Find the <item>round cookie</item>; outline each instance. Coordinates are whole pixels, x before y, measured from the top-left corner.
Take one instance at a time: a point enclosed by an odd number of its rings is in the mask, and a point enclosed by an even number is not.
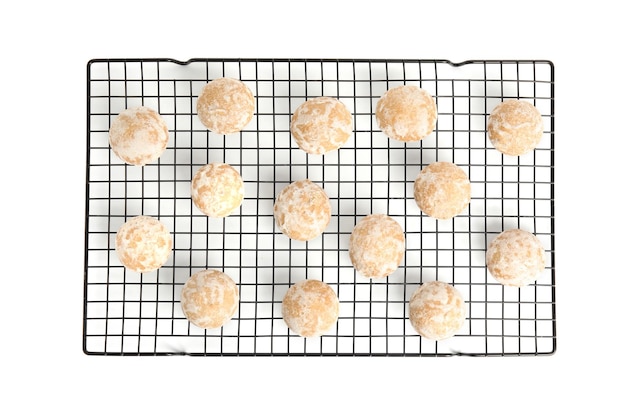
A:
[[[389,138],[405,142],[409,142],[422,140],[434,130],[437,118],[437,108],[433,97],[425,90],[416,86],[408,85],[404,85],[388,89],[380,98],[377,103],[375,113],[378,125]]]
[[[308,179],[293,182],[281,190],[276,199],[274,206],[274,214],[275,220],[282,233],[292,239],[303,241],[310,240],[318,236],[327,228],[331,218],[331,206],[330,201],[323,188]]]
[[[330,331],[332,327],[336,324],[339,314],[339,300],[335,293],[329,285],[321,281],[315,280],[305,280],[292,285],[287,291],[282,302],[282,315],[285,322],[291,331],[303,337],[313,337],[320,336]]]
[[[191,194],[192,200],[197,208],[209,217],[220,218],[225,217],[231,214],[241,205],[244,197],[244,183],[239,173],[230,165],[216,162],[205,165],[196,171],[192,179],[191,186]]]
[[[439,281],[433,281],[422,284],[415,290],[410,299],[409,306],[409,316],[410,322],[413,327],[422,337],[437,341],[446,339],[455,335],[462,327],[465,321],[467,314],[467,308],[460,292],[450,284]]]
[[[231,78],[218,78],[206,83],[198,97],[196,108],[198,116],[203,125],[213,132],[224,135],[239,132],[249,123],[253,116],[255,108],[255,99],[250,89],[242,81]]]
[[[513,156],[520,156],[536,148],[542,137],[543,133],[543,122],[541,114],[537,108],[529,102],[520,100],[506,100],[496,106],[492,111],[488,118],[487,129],[489,138],[494,147],[503,154]]]
[[[310,154],[323,154],[340,148],[349,138],[352,133],[353,127],[352,115],[345,105],[340,101],[331,97],[318,97],[307,100],[295,110],[291,120],[290,130],[299,148]]]
[[[371,214],[361,219],[355,226],[351,234],[349,244],[349,255],[354,268],[363,276],[369,278],[382,278],[391,274],[398,268],[404,256],[405,246],[405,240],[404,233],[399,223],[389,216],[382,214]]]
[[[449,162],[434,162],[423,169],[419,174],[414,182],[414,198],[419,208],[426,214],[431,217],[442,220],[449,219],[461,213],[469,205],[471,197],[471,188],[469,179],[467,175],[461,168],[454,164]]]
[[[142,166],[155,161],[162,155],[166,148],[169,140],[168,128],[164,120],[159,113],[148,107],[140,106],[123,110],[113,119],[109,131],[109,142],[113,153],[126,163],[137,166]]]
[[[128,220],[121,226],[117,232],[115,242],[115,249],[120,262],[127,268],[133,271],[141,273],[150,272],[159,269],[167,260],[172,252],[173,240],[169,231],[165,225],[153,217],[147,216],[137,216]]]
[[[205,329],[214,329],[222,326],[233,317],[238,308],[239,296],[237,285],[226,273],[210,269],[194,273],[183,285],[180,298],[180,304],[186,318],[196,326]]]
[[[545,251],[539,239],[532,233],[519,229],[512,229],[501,232],[489,245],[486,254],[486,263],[491,276],[504,285],[515,287],[524,287],[536,281],[545,268]]]

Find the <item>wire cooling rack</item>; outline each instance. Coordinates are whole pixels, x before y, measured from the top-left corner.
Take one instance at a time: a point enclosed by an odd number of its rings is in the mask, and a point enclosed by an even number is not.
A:
[[[296,356],[444,356],[459,355],[496,356],[553,354],[556,348],[554,226],[554,68],[550,61],[525,60],[451,62],[443,60],[195,59],[183,62],[170,59],[94,59],[87,64],[87,167],[86,190],[83,351],[89,355]],[[400,223],[406,234],[406,254],[398,270],[385,279],[369,280],[357,275],[348,258],[349,235],[359,218],[372,213],[387,213]],[[295,144],[289,132],[290,117],[303,100],[322,95],[339,98],[354,115],[354,134],[341,149],[323,156],[305,154]],[[377,100],[388,88],[404,84],[419,85],[434,96],[439,110],[436,131],[419,143],[404,143],[388,139],[377,127],[374,113]],[[536,283],[521,289],[506,288],[492,279],[485,266],[485,252],[489,241],[506,228],[521,228],[537,234],[547,252],[547,270]],[[112,119],[125,108],[139,105],[152,107],[166,119],[171,137],[166,151],[158,161],[141,168],[125,164],[110,151],[107,133]],[[219,330],[202,330],[187,322],[178,303],[182,286],[192,273],[205,268],[222,269],[239,285],[240,303],[236,316]],[[333,218],[323,235],[309,242],[292,241],[280,233],[273,219],[273,202],[280,190],[294,180],[308,178],[322,186],[331,199]],[[468,317],[461,331],[451,339],[435,342],[420,337],[408,322],[408,299],[421,283],[434,280],[448,281],[463,293],[468,307]],[[451,220],[438,221],[421,214],[412,196],[413,182],[423,166],[438,160],[454,162],[469,174],[473,193],[468,210]],[[257,103],[254,118],[241,133],[222,136],[208,131],[198,120],[194,107],[199,91],[209,80],[224,76],[241,79],[252,89]],[[340,299],[340,315],[336,326],[325,336],[306,339],[289,332],[281,316],[281,300],[291,284],[306,279],[318,279],[330,284]],[[130,217],[143,214],[157,217],[170,229],[174,240],[173,254],[159,271],[141,274],[124,269],[113,250],[116,231]],[[505,157],[492,147],[485,132],[488,114],[496,105],[508,97],[531,101],[543,115],[545,135],[535,151],[520,157]],[[209,162],[228,162],[240,172],[245,182],[245,199],[240,209],[225,219],[209,219],[195,208],[190,197],[190,181],[196,169]]]

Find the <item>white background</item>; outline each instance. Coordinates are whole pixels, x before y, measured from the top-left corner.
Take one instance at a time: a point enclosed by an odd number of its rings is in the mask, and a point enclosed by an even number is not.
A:
[[[626,30],[612,1],[552,3],[547,1],[495,2],[361,2],[319,1],[297,4],[293,1],[133,2],[112,0],[105,2],[12,2],[0,9],[0,113],[3,246],[0,315],[0,415],[160,415],[215,414],[310,415],[410,414],[561,415],[578,410],[586,415],[616,415],[623,407],[625,359],[621,351],[624,328],[624,227],[621,201],[624,193],[624,67]],[[557,352],[552,356],[511,358],[293,358],[93,357],[82,353],[82,331],[86,126],[86,65],[90,58],[224,58],[361,58],[450,59],[549,59],[555,64],[555,159]]]

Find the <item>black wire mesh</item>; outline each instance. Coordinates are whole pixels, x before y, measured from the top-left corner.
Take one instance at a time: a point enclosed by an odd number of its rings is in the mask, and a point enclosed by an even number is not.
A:
[[[554,68],[550,61],[470,61],[458,64],[442,60],[198,59],[182,62],[169,59],[95,59],[87,64],[87,153],[83,351],[90,355],[167,355],[222,356],[230,355],[437,356],[463,355],[492,356],[553,354],[556,348],[554,226]],[[361,217],[376,212],[389,214],[401,224],[406,234],[406,256],[397,271],[383,280],[367,280],[356,274],[347,254],[350,231]],[[323,95],[339,98],[354,116],[354,135],[340,150],[323,156],[309,155],[297,148],[289,132],[290,116],[305,99]],[[436,130],[420,143],[404,143],[388,139],[378,128],[374,114],[377,99],[388,89],[401,84],[415,84],[431,92],[439,110]],[[537,234],[547,251],[547,270],[536,283],[521,289],[505,288],[490,277],[485,266],[486,244],[502,230],[517,227]],[[150,106],[164,117],[171,133],[168,148],[157,162],[143,167],[127,166],[110,151],[107,133],[112,120],[122,109],[138,105]],[[186,320],[178,303],[181,287],[192,273],[205,268],[222,269],[239,284],[240,304],[236,316],[219,330],[200,330]],[[308,242],[291,241],[276,228],[271,210],[277,193],[290,182],[307,177],[322,186],[330,198],[334,217],[322,236]],[[408,299],[420,283],[437,279],[451,283],[463,293],[468,306],[468,318],[459,335],[438,343],[419,337],[408,321]],[[421,214],[413,198],[412,185],[420,169],[437,160],[453,161],[468,173],[473,187],[470,208],[450,221],[438,221]],[[333,331],[323,336],[307,340],[290,332],[281,318],[281,301],[290,284],[308,278],[319,279],[331,285],[340,299],[340,317]],[[195,100],[205,82],[223,76],[241,79],[252,89],[256,99],[255,118],[240,134],[216,135],[202,126],[195,112]],[[114,252],[115,231],[130,217],[142,214],[157,217],[171,230],[174,240],[173,255],[160,270],[142,275],[125,270]],[[491,109],[508,97],[529,100],[540,110],[544,121],[544,137],[535,151],[520,157],[505,157],[492,147],[486,135],[486,120]],[[210,219],[195,209],[190,197],[190,181],[195,170],[209,162],[228,162],[240,172],[245,182],[245,199],[240,209],[225,219]]]

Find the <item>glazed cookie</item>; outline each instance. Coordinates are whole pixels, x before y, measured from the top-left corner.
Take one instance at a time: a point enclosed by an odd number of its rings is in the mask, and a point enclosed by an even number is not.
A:
[[[291,132],[299,148],[310,154],[324,154],[340,148],[351,136],[353,128],[352,114],[341,101],[331,97],[318,97],[307,100],[298,107],[293,115],[290,126]]]
[[[285,322],[291,331],[303,337],[311,337],[320,336],[331,330],[338,320],[339,312],[339,301],[336,294],[329,285],[321,281],[315,280],[305,280],[292,285],[287,291],[283,299],[282,306],[282,314]]]
[[[274,214],[275,220],[282,233],[292,239],[303,241],[310,240],[320,235],[327,227],[331,218],[331,206],[329,198],[321,187],[308,179],[292,182],[278,194],[274,206]]]
[[[545,251],[539,239],[533,233],[518,229],[511,229],[501,232],[489,245],[486,254],[486,260],[488,271],[496,280],[504,285],[516,287],[523,287],[536,281],[545,268]]]
[[[153,271],[160,268],[167,260],[172,252],[173,240],[171,235],[165,225],[155,218],[148,216],[137,216],[130,219],[121,226],[116,234],[115,245],[116,252],[121,263],[127,268],[133,271],[143,273]]]
[[[142,106],[129,108],[119,113],[112,122],[109,131],[109,140],[111,148],[115,155],[127,163],[136,166],[142,166],[156,161],[163,153],[167,147],[169,139],[168,127],[161,115],[151,108]]]
[[[210,269],[194,273],[185,283],[181,292],[180,304],[186,318],[196,326],[205,329],[213,329],[221,327],[232,318],[238,309],[239,295],[237,285],[226,273]]]
[[[350,236],[349,251],[350,260],[357,271],[366,278],[382,278],[391,274],[398,268],[404,256],[405,246],[405,240],[404,233],[399,223],[389,216],[382,214],[372,214],[361,219],[355,226]]]
[[[196,207],[205,214],[210,217],[221,218],[226,217],[234,212],[242,203],[244,196],[244,184],[239,172],[229,165],[224,163],[210,163],[197,170],[192,179],[191,186],[191,194],[192,200]]]
[[[229,78],[219,78],[211,81],[206,84],[199,95],[196,106],[198,116],[203,125],[213,132],[224,135],[239,132],[250,122],[253,116],[255,108],[255,100],[253,94],[246,84],[237,79]]]
[[[465,321],[467,313],[467,308],[460,292],[450,284],[440,281],[434,281],[421,284],[412,295],[409,304],[409,316],[411,324],[416,331],[422,336],[428,339],[435,340],[443,340],[454,336],[461,328]]]
[[[393,139],[405,142],[419,141],[429,135],[435,128],[437,117],[437,108],[433,97],[425,90],[419,87],[410,85],[403,85],[387,90],[380,98],[377,103],[375,112],[378,125],[384,134]]]
[[[537,108],[529,102],[521,100],[506,100],[495,107],[489,116],[488,121],[488,135],[491,142],[496,149],[505,155],[516,156],[522,155],[531,151],[539,144],[543,134],[543,122],[541,114]]]
[[[426,214],[431,217],[442,220],[449,219],[463,212],[470,203],[471,195],[471,187],[469,179],[467,175],[461,168],[454,164],[449,162],[434,162],[423,169],[418,175],[414,183],[414,198],[419,208]]]

